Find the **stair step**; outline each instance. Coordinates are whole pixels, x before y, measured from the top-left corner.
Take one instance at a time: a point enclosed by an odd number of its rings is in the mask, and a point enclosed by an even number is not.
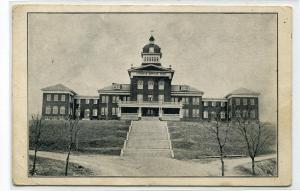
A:
[[[144,149],[168,149],[170,148],[169,143],[167,140],[157,140],[153,141],[143,140],[129,140],[127,143],[127,148]]]
[[[129,156],[146,157],[172,157],[170,149],[125,149],[124,156]]]

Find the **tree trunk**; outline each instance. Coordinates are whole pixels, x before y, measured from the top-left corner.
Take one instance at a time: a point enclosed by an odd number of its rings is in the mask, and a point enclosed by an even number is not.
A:
[[[221,164],[222,172],[222,176],[224,176],[224,164],[223,155],[221,155]]]
[[[65,176],[69,175],[68,174],[68,169],[70,154],[71,150],[70,148],[66,159],[65,173]]]
[[[255,172],[255,162],[254,158],[255,157],[251,158],[252,162],[252,174],[253,176],[256,175]]]
[[[37,153],[37,147],[36,145],[35,150],[33,162],[33,166],[31,172],[32,177],[33,176],[35,172],[36,163]]]

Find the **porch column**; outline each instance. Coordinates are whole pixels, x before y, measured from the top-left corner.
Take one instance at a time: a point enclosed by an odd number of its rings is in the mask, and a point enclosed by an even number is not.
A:
[[[179,117],[182,118],[183,118],[183,113],[182,108],[180,108],[179,113]]]
[[[138,116],[139,118],[142,117],[142,111],[140,110],[142,110],[140,106],[138,109]]]
[[[159,117],[162,117],[163,112],[161,106],[159,109]]]
[[[122,117],[121,116],[122,111],[121,113],[121,107],[118,107],[118,117]]]

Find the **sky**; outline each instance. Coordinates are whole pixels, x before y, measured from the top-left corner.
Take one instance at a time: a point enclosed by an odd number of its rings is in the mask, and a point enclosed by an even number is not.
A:
[[[230,92],[238,88],[243,87],[260,93],[260,117],[261,121],[276,122],[276,102],[277,76],[276,72],[277,56],[276,15],[272,14],[30,14],[28,22],[28,94],[29,114],[41,113],[42,103],[42,95],[41,88],[61,83],[72,89],[81,95],[98,95],[97,90],[109,85],[113,82],[120,83],[129,83],[129,77],[127,71],[131,66],[139,66],[141,62],[141,55],[142,47],[147,44],[152,29],[155,39],[155,43],[161,47],[162,55],[161,64],[167,68],[170,64],[175,71],[172,84],[187,84],[204,92],[204,97],[223,97]]]

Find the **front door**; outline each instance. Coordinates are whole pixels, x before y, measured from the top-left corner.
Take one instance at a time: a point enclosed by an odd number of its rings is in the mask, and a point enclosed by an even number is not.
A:
[[[158,108],[142,108],[142,116],[158,116]]]

